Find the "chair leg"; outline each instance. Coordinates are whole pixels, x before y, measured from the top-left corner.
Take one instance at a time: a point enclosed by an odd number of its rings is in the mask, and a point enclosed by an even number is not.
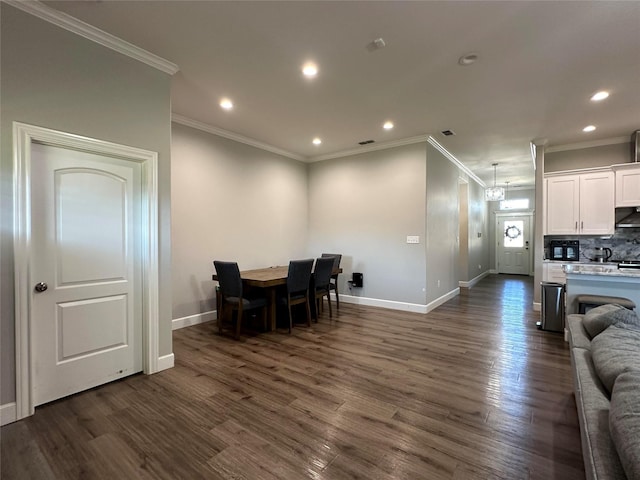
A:
[[[310,328],[311,326],[311,314],[309,300],[308,294],[305,302],[307,318],[307,324]]]
[[[336,299],[337,308],[339,311],[339,297],[338,293],[337,282],[336,283],[336,289],[335,287]]]
[[[330,289],[327,289],[327,296],[329,315],[331,319],[332,317],[332,310],[330,298]]]
[[[240,306],[237,311],[237,321],[236,328],[235,339],[238,340],[240,336],[243,311],[242,307]]]
[[[293,321],[292,320],[291,301],[290,296],[288,299],[288,304],[289,322],[289,334],[291,334]]]
[[[219,305],[218,310],[217,320],[219,333],[220,335],[222,332],[222,325],[224,317],[225,311],[225,310],[222,306],[222,301]]]

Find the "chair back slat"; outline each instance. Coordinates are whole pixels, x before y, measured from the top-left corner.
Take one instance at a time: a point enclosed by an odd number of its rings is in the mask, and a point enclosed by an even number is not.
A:
[[[316,259],[314,274],[315,279],[315,283],[316,289],[327,289],[331,279],[332,272],[334,268],[334,263],[335,259],[331,257],[327,256]]]
[[[323,253],[322,252],[321,257],[325,258],[329,257],[333,257],[334,259],[333,269],[335,270],[339,268],[341,260],[342,254]]]
[[[220,287],[220,291],[223,297],[242,297],[242,281],[238,265],[236,262],[214,261],[214,266],[218,276],[218,280]]]
[[[313,259],[307,259],[305,260],[294,260],[290,261],[289,265],[287,281],[287,289],[290,294],[301,292],[308,290],[314,261]]]

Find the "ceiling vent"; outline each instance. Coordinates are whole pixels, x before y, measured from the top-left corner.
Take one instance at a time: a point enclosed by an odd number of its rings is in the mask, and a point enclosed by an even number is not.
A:
[[[365,145],[369,144],[374,143],[374,140],[368,140],[359,142],[358,141],[359,145]]]
[[[444,135],[445,136],[451,136],[456,135],[454,134],[456,133],[451,130],[445,130],[440,133]]]

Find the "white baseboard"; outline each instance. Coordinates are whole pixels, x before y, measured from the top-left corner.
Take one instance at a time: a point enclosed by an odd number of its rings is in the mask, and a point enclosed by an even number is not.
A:
[[[490,274],[490,271],[485,271],[471,280],[469,281],[459,281],[459,286],[463,288],[471,288],[481,280]]]
[[[174,319],[172,321],[172,330],[175,330],[195,325],[213,320],[217,318],[217,310],[212,310],[214,311],[210,311],[188,316]]]
[[[426,313],[430,312],[439,306],[445,303],[460,294],[460,288],[458,287],[433,301],[426,305]]]
[[[6,404],[0,406],[0,426],[3,426],[13,422],[17,421],[17,416],[16,405],[15,401],[10,403]]]
[[[539,302],[533,302],[533,310],[536,311],[541,311],[541,303]]]
[[[361,305],[385,308],[395,310],[406,311],[425,314],[436,308],[459,294],[460,290],[461,289],[457,288],[450,292],[427,304],[418,304],[379,299],[341,294],[340,297],[341,302]]]
[[[492,269],[488,271],[490,272],[488,273],[493,274],[498,274],[498,270],[496,269]]]
[[[174,367],[174,354],[172,353],[167,355],[161,356],[158,359],[158,369],[156,373],[163,370],[169,369]]]

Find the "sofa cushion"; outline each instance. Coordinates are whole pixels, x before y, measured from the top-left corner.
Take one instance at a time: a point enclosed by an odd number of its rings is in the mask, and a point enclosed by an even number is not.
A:
[[[574,369],[575,395],[580,425],[583,455],[587,479],[624,479],[624,471],[620,461],[610,433],[609,418],[609,409],[610,403],[607,393],[598,378],[594,368],[590,350],[576,348],[572,350],[572,365]]]
[[[591,338],[583,326],[583,319],[584,315],[580,314],[569,314],[566,318],[566,323],[568,331],[568,339],[571,348],[578,348],[591,349]]]
[[[633,311],[616,304],[606,304],[590,310],[584,315],[583,322],[584,327],[591,337],[595,337],[611,325],[619,323],[624,323],[640,325],[640,317]]]
[[[620,375],[615,382],[610,407],[610,428],[611,436],[628,479],[640,479],[640,372],[627,372]]]
[[[640,372],[640,326],[630,325],[620,323],[611,326],[592,340],[591,350],[595,369],[602,383],[608,392],[612,391],[617,377],[624,372],[631,371]]]

